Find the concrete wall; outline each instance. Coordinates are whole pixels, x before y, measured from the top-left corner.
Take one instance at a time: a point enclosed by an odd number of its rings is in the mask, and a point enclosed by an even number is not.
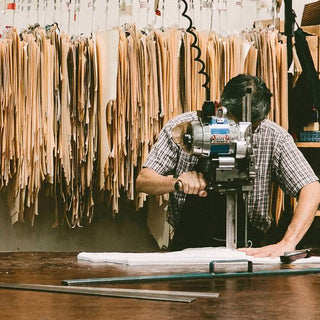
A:
[[[134,204],[123,200],[120,207],[120,212],[114,219],[104,203],[97,204],[95,210],[94,219],[91,224],[84,225],[83,227],[71,229],[66,223],[60,226],[53,228],[53,200],[42,195],[39,202],[39,214],[36,218],[33,227],[28,221],[11,225],[6,204],[5,192],[0,192],[0,251],[133,251],[153,251],[157,249],[157,246],[149,232],[146,226],[146,208],[135,213]]]

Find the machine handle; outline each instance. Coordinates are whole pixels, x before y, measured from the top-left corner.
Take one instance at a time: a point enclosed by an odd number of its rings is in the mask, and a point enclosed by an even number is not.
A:
[[[215,273],[215,266],[218,264],[233,264],[243,262],[247,263],[247,269],[242,272],[252,272],[253,270],[253,265],[252,261],[245,259],[239,259],[237,260],[214,260],[210,262],[209,267],[209,273]]]
[[[175,191],[180,192],[184,191],[183,190],[183,183],[182,181],[178,179],[175,183],[174,186]]]

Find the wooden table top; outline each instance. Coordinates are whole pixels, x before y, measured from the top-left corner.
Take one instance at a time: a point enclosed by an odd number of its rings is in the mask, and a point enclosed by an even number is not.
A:
[[[99,320],[128,319],[147,320],[184,319],[320,319],[320,274],[307,274],[305,275],[284,275],[205,279],[197,279],[108,285],[107,288],[123,288],[210,292],[220,293],[218,298],[198,298],[190,303],[169,302],[92,296],[72,294],[29,291],[6,289],[0,289],[0,319],[32,319],[55,320],[90,319]],[[27,253],[23,252],[9,253],[2,252],[0,256],[0,282],[10,283],[29,284],[61,285],[61,281],[68,279],[98,278],[122,276],[172,274],[179,273],[208,272],[207,266],[192,266],[183,268],[160,266],[137,267],[96,264],[77,261],[77,253],[39,252]],[[279,269],[279,265],[263,267],[273,269]],[[305,266],[302,267],[320,267],[315,265]],[[98,287],[106,287],[105,284]],[[302,268],[299,266],[291,268]]]

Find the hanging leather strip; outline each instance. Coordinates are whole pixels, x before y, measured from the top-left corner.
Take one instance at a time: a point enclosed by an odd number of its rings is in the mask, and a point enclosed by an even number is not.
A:
[[[119,32],[116,30],[102,32],[97,34],[97,52],[98,66],[99,88],[99,156],[99,185],[100,189],[104,189],[105,183],[105,178],[108,171],[108,159],[110,155],[110,143],[107,130],[108,112],[110,114],[107,108],[109,102],[116,99],[116,80],[117,74],[118,52],[118,48]]]

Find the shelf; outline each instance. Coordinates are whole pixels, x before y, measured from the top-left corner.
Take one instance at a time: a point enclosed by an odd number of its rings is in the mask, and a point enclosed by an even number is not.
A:
[[[297,147],[302,148],[320,148],[320,142],[296,142]]]

